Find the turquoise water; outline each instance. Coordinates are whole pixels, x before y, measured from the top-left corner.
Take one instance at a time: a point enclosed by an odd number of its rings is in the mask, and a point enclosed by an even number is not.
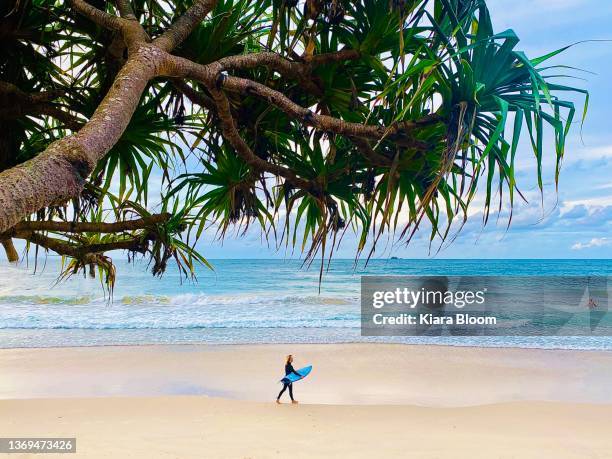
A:
[[[612,276],[612,260],[372,260],[365,269],[361,263],[356,269],[352,260],[334,260],[325,274],[319,294],[318,267],[303,268],[297,260],[213,260],[215,271],[198,269],[198,282],[181,281],[173,267],[162,279],[152,277],[144,263],[118,262],[118,280],[112,302],[105,297],[98,281],[79,277],[55,285],[59,260],[50,256],[41,272],[41,259],[36,275],[31,268],[0,265],[0,348],[171,343],[205,343],[222,344],[290,342],[340,342],[373,341],[454,345],[595,349],[612,349],[612,337],[408,337],[368,338],[360,337],[360,275],[541,275]]]

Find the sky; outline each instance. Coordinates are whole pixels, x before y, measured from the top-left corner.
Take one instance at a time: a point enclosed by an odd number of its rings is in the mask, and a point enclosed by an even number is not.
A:
[[[612,93],[612,41],[584,43],[569,49],[551,63],[571,65],[594,73],[574,73],[588,81],[575,80],[568,83],[590,91],[589,111],[581,134],[578,122],[568,138],[558,192],[554,185],[554,151],[551,144],[544,160],[544,198],[540,195],[534,173],[536,164],[529,145],[523,142],[518,153],[519,185],[529,202],[515,204],[511,227],[507,228],[507,211],[503,211],[498,221],[493,215],[484,229],[482,222],[482,199],[475,201],[468,222],[454,241],[438,250],[439,245],[429,246],[429,231],[423,231],[407,246],[402,243],[389,243],[376,255],[384,257],[423,258],[612,258]],[[612,18],[612,2],[597,0],[488,0],[489,7],[496,31],[512,28],[522,41],[516,46],[530,57],[536,57],[577,41],[612,39],[609,23]],[[264,258],[289,256],[285,251],[266,247],[257,231],[240,238],[226,238],[222,245],[211,237],[200,244],[204,255],[211,258]],[[346,237],[335,257],[353,258],[355,251],[355,238]],[[575,102],[581,110],[583,100],[577,98]]]
[[[507,228],[507,208],[497,217],[492,215],[487,226],[483,228],[482,213],[482,198],[477,198],[471,209],[469,221],[451,244],[445,244],[438,252],[439,244],[430,248],[427,231],[421,231],[409,245],[390,242],[377,252],[379,257],[425,258],[612,258],[612,115],[612,40],[579,44],[560,55],[551,63],[572,65],[593,73],[574,73],[587,80],[558,81],[587,89],[591,96],[587,118],[581,133],[579,123],[575,125],[568,139],[558,192],[554,185],[554,151],[551,144],[544,158],[545,191],[543,199],[537,187],[533,154],[527,142],[521,144],[518,154],[517,173],[520,189],[528,199],[528,203],[516,202],[511,227]],[[522,40],[517,47],[531,57],[536,57],[577,41],[612,39],[609,23],[612,18],[612,1],[590,0],[489,0],[488,5],[497,32],[512,28]],[[205,258],[266,258],[299,257],[299,249],[293,254],[266,245],[258,231],[252,231],[242,237],[228,235],[222,243],[208,233],[197,245]],[[348,234],[334,257],[353,258],[356,244],[355,238]],[[581,109],[582,99],[574,100]]]

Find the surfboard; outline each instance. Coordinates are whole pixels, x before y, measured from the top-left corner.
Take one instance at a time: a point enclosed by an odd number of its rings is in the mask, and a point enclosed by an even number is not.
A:
[[[284,383],[287,382],[291,383],[296,382],[306,377],[311,372],[312,368],[312,366],[310,365],[297,370],[295,371],[301,375],[302,376],[299,376],[294,373],[292,373],[282,378],[280,381]]]

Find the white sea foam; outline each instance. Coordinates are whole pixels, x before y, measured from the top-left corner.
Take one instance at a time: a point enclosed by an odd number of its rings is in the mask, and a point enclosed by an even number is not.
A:
[[[119,263],[118,282],[111,303],[100,287],[99,281],[78,277],[55,285],[58,270],[49,263],[46,270],[33,275],[31,269],[0,266],[0,347],[201,342],[223,343],[376,341],[460,345],[575,348],[580,349],[612,349],[612,339],[607,337],[586,337],[575,339],[564,337],[472,337],[364,338],[360,336],[359,272],[354,272],[352,260],[338,261],[324,277],[321,291],[318,295],[318,272],[303,272],[299,262],[292,263],[269,260],[215,261],[215,273],[205,270],[198,271],[199,283],[181,283],[177,273],[171,269],[163,279],[154,278],[142,267],[133,267]],[[508,274],[610,274],[612,270],[611,261],[571,261],[547,262],[494,260],[490,261],[402,260],[394,262],[372,261],[367,274]],[[504,324],[509,327],[519,326],[524,322],[518,317]]]

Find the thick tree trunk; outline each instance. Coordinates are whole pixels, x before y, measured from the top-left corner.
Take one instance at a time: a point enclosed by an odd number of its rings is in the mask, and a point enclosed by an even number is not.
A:
[[[128,124],[150,79],[157,75],[164,60],[164,53],[151,45],[144,45],[135,50],[117,76],[114,83],[104,99],[91,118],[80,131],[73,135],[54,142],[42,153],[29,161],[0,173],[0,233],[4,232],[29,215],[44,207],[61,204],[79,195],[87,177],[96,165],[120,138]]]

